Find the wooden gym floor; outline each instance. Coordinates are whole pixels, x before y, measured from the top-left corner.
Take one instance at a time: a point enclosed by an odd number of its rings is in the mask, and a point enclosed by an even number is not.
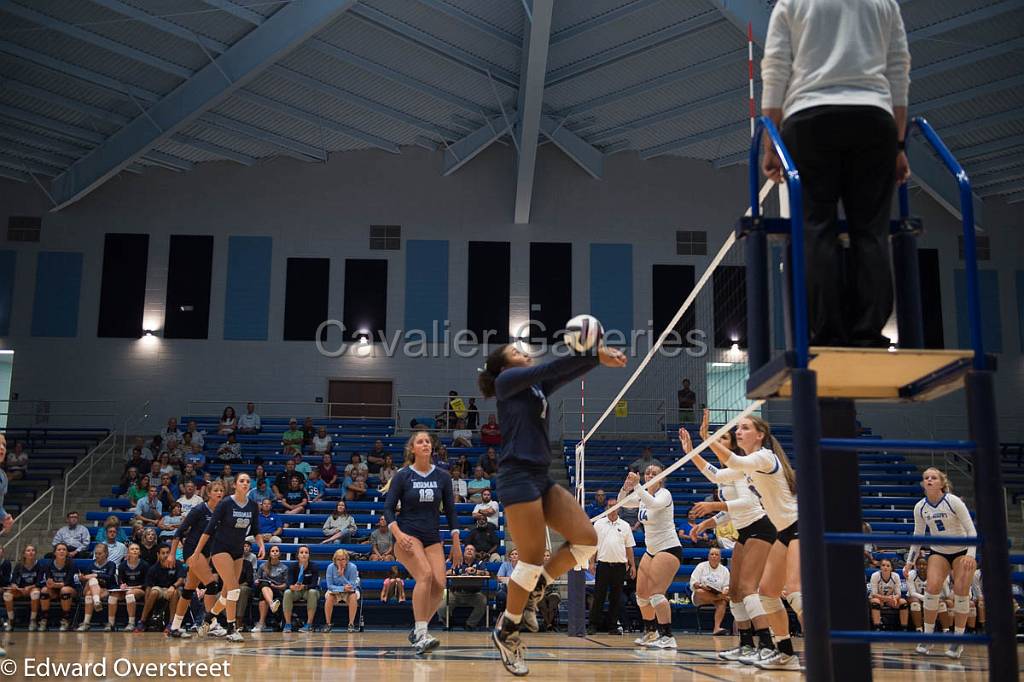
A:
[[[231,645],[221,640],[169,640],[161,634],[22,632],[3,634],[9,660],[0,661],[0,680],[71,679],[51,669],[50,675],[40,675],[39,662],[48,658],[51,663],[106,663],[105,675],[87,675],[81,679],[125,680],[124,672],[115,670],[115,662],[122,658],[135,663],[199,662],[228,664],[229,677],[211,675],[212,679],[259,680],[263,682],[335,682],[342,680],[421,682],[513,679],[499,664],[486,632],[432,632],[442,640],[442,647],[426,657],[414,656],[402,631],[370,631],[362,633],[305,634],[245,633],[246,643]],[[732,645],[733,639],[677,634],[680,648],[676,653],[641,651],[632,646],[632,636],[598,636],[580,640],[554,633],[527,635],[532,680],[545,680],[661,682],[671,680],[713,681],[734,680],[768,681],[801,679],[797,673],[760,671],[737,664],[725,665],[714,658],[715,651]],[[925,658],[912,654],[910,645],[876,646],[873,651],[875,681],[931,682],[984,680],[987,663],[983,647],[968,647],[959,663],[939,656]],[[200,676],[162,675],[158,671],[152,676],[129,674],[127,679],[204,679]],[[27,659],[35,658],[35,676],[26,667]]]

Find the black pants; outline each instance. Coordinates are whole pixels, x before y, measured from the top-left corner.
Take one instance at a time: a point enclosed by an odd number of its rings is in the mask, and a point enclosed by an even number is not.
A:
[[[604,630],[609,631],[616,627],[624,583],[626,577],[627,563],[596,562],[596,570],[594,592],[594,597],[590,613],[589,623],[593,628],[597,629],[600,622],[600,613],[607,597],[609,604]]]
[[[808,317],[811,345],[881,347],[889,344],[881,332],[893,309],[893,296],[889,249],[889,223],[895,179],[897,133],[894,117],[884,110],[874,106],[821,106],[800,111],[785,120],[782,135],[802,178],[805,225],[806,278],[808,293]],[[849,248],[845,250],[839,240],[838,203],[841,199],[848,224]]]

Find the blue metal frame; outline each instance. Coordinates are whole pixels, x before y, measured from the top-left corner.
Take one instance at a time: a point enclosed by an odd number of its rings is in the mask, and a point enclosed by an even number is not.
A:
[[[821,440],[822,449],[854,451],[897,450],[917,451],[942,450],[974,451],[976,445],[974,441],[964,440],[897,440],[846,438],[825,438]]]
[[[861,545],[868,544],[889,545],[926,544],[935,542],[936,536],[928,535],[865,533],[839,532],[825,532],[824,538],[827,544],[848,545]],[[982,537],[952,536],[947,537],[943,536],[942,541],[951,545],[981,546],[984,542]]]

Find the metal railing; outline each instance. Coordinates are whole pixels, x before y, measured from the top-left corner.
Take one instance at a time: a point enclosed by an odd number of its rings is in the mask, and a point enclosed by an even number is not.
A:
[[[67,498],[68,492],[73,486],[77,487],[83,479],[87,479],[87,492],[91,493],[93,489],[93,472],[99,464],[109,458],[113,470],[118,465],[116,454],[123,451],[124,444],[118,431],[114,431],[92,449],[83,460],[67,471],[61,484],[63,488],[61,510],[62,518],[67,512]]]
[[[243,415],[248,402],[254,403],[256,412],[262,418],[273,418],[294,417],[300,420],[309,417],[316,419],[372,418],[365,415],[365,408],[380,408],[382,412],[386,409],[389,415],[376,418],[390,418],[394,416],[394,403],[336,402],[280,401],[268,401],[246,400],[241,401],[221,400],[190,400],[187,404],[187,416],[221,415],[226,405],[234,407],[237,416]]]
[[[14,400],[4,399],[0,401],[0,421],[4,422],[4,428],[15,430],[41,427],[62,428],[81,426],[86,419],[91,424],[99,423],[112,426],[118,416],[118,403],[113,400],[57,400],[23,399]]]
[[[53,510],[55,498],[55,488],[51,487],[37,498],[16,517],[8,535],[17,526],[17,530],[4,543],[5,554],[10,555],[6,550],[11,544],[17,542],[15,546],[15,557],[20,556],[21,548],[21,542],[20,537],[30,529],[34,529],[35,524],[46,514],[46,530],[51,527]],[[32,513],[36,514],[30,517]]]

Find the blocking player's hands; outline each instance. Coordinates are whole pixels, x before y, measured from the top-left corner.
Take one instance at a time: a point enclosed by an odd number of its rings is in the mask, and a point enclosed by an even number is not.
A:
[[[687,429],[683,425],[678,432],[678,436],[682,450],[685,453],[692,451],[693,447],[691,437]]]
[[[603,345],[599,348],[598,353],[601,364],[607,367],[619,368],[624,367],[627,363],[627,359],[624,353],[616,349]]]
[[[638,472],[630,471],[623,485],[623,490],[628,492],[633,490],[637,484],[640,479]]]
[[[710,413],[710,409],[706,408],[703,411],[702,421],[700,427],[699,434],[702,440],[707,440],[710,435],[709,427]]]

